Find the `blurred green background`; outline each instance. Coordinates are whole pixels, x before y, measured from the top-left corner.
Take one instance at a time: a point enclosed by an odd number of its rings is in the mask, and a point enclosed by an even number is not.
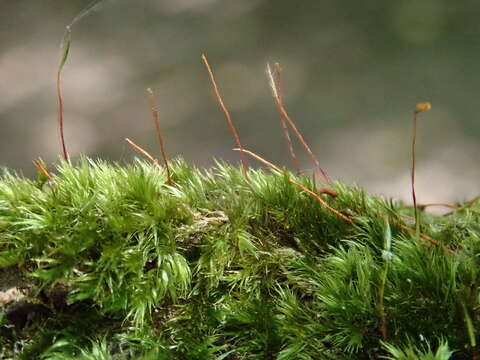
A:
[[[80,154],[126,162],[135,155],[123,139],[129,137],[159,157],[159,153],[145,90],[150,86],[156,93],[168,154],[172,157],[180,155],[199,167],[212,166],[214,158],[237,162],[238,154],[231,151],[234,144],[224,117],[217,104],[200,57],[203,52],[209,57],[226,103],[239,130],[244,146],[281,165],[289,165],[288,153],[265,75],[266,62],[282,63],[287,109],[331,177],[360,185],[373,192],[410,200],[409,185],[411,118],[415,103],[430,100],[434,109],[421,115],[419,126],[417,189],[419,203],[464,200],[478,195],[479,168],[477,158],[480,146],[477,100],[480,89],[480,2],[472,0],[456,1],[446,0],[282,1],[254,0],[109,0],[101,10],[85,18],[74,26],[72,49],[63,73],[66,138],[70,154],[74,158]],[[65,27],[90,1],[84,0],[0,0],[0,165],[23,171],[27,176],[36,173],[31,159],[41,157],[48,162],[54,162],[61,150],[57,134],[55,78],[60,55],[59,46]],[[313,168],[307,157],[297,146],[302,168],[307,172]]]

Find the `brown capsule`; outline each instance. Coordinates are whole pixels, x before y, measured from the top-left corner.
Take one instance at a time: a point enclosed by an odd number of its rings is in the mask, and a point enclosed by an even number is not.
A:
[[[431,105],[430,102],[421,102],[417,104],[415,108],[415,113],[418,113],[430,110],[431,109]]]

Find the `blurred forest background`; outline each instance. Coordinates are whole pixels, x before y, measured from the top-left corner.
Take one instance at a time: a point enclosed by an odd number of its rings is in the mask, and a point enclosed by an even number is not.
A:
[[[478,195],[480,132],[477,103],[480,90],[480,2],[475,0],[454,1],[448,0],[366,0],[360,1],[288,0],[109,0],[103,9],[74,25],[71,53],[63,73],[66,139],[70,155],[74,158],[80,154],[118,161],[128,161],[135,155],[123,138],[129,137],[158,157],[159,153],[145,90],[149,86],[155,91],[169,157],[181,156],[199,167],[212,166],[214,158],[238,162],[238,153],[230,151],[235,146],[222,113],[219,109],[200,56],[203,52],[208,56],[226,103],[238,128],[245,147],[278,164],[289,165],[288,153],[265,75],[266,62],[282,64],[287,109],[331,177],[363,186],[370,191],[410,201],[409,180],[412,113],[416,103],[430,100],[434,109],[421,115],[419,124],[417,190],[420,203],[465,200]],[[32,160],[38,157],[52,163],[61,153],[57,132],[55,78],[60,56],[59,46],[66,25],[88,4],[90,0],[0,0],[0,166],[16,169],[30,176],[36,173]],[[312,171],[308,157],[297,147],[303,170]]]

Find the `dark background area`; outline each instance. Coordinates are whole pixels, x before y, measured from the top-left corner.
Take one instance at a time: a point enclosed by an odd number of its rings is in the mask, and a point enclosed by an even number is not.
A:
[[[280,165],[289,165],[288,153],[265,74],[266,62],[282,64],[287,110],[331,176],[351,183],[357,183],[370,191],[409,200],[410,144],[412,113],[416,103],[429,100],[434,108],[422,115],[419,121],[417,191],[420,203],[464,200],[477,195],[480,171],[477,159],[480,147],[478,109],[480,46],[480,3],[476,1],[423,0],[385,1],[311,0],[307,1],[227,0],[107,0],[102,8],[74,25],[71,53],[63,73],[66,138],[70,154],[74,158],[80,154],[118,161],[129,161],[135,154],[122,139],[129,137],[157,156],[159,152],[145,90],[148,86],[155,90],[168,154],[172,157],[181,156],[199,167],[210,167],[216,159],[238,162],[238,154],[231,151],[235,145],[223,115],[216,102],[200,55],[205,52],[213,67],[226,104],[231,112],[245,147]],[[60,55],[60,43],[65,27],[90,2],[83,0],[0,0],[0,166],[18,170],[31,177],[35,172],[32,159],[40,157],[54,163],[61,150],[57,133],[55,78]],[[307,155],[297,146],[303,170],[313,169]]]

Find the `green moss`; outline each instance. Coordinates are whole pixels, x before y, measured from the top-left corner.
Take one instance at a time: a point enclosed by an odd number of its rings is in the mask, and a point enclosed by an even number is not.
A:
[[[472,204],[447,216],[423,215],[422,231],[454,250],[454,255],[400,228],[413,212],[403,205],[365,194],[361,189],[335,184],[336,198],[322,195],[331,206],[354,219],[356,225],[349,224],[323,207],[319,202],[290,183],[286,174],[249,170],[248,180],[235,168],[221,163],[211,171],[201,172],[180,161],[172,163],[172,175],[176,185],[169,186],[162,171],[142,161],[123,166],[83,158],[75,166],[63,161],[57,167],[54,186],[44,180],[32,181],[5,171],[0,181],[0,271],[18,275],[18,285],[27,288],[27,303],[37,303],[33,316],[20,324],[9,304],[0,308],[1,344],[4,358],[85,359],[371,359],[382,356],[393,359],[417,358],[422,359],[448,359],[454,348],[459,356],[475,352],[480,303],[478,293],[480,244],[479,205]],[[388,336],[382,342],[379,309],[384,310]],[[314,191],[316,185],[306,178],[298,178],[300,182]]]

